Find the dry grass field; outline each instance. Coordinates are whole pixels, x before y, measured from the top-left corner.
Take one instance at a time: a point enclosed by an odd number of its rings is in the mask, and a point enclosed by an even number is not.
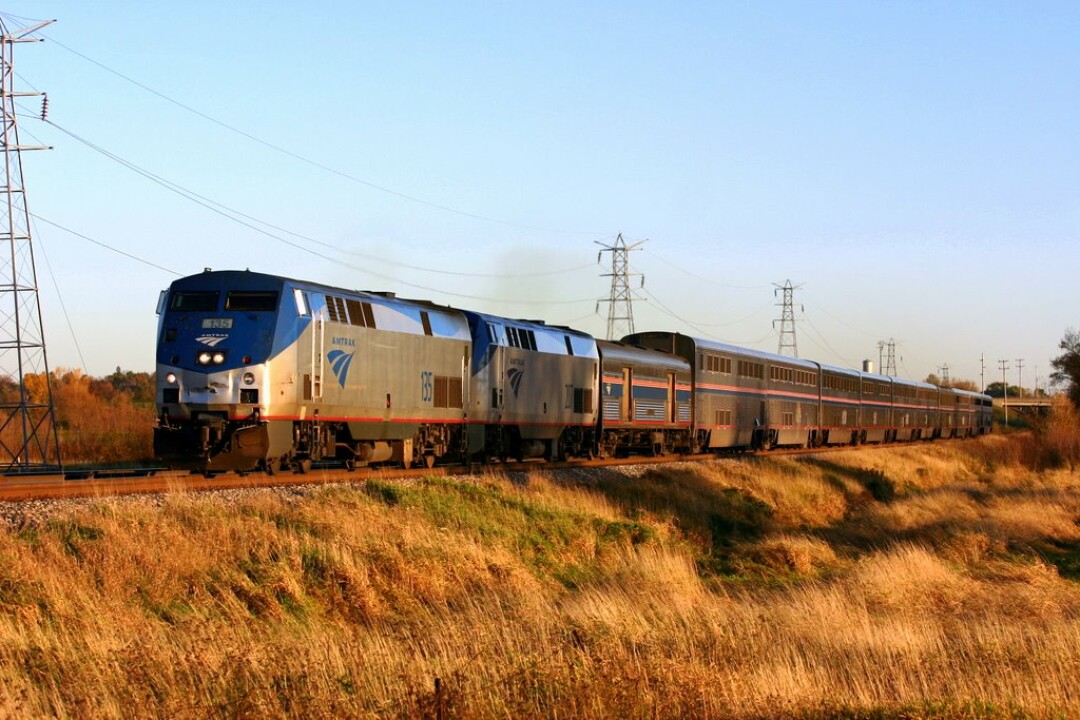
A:
[[[1021,435],[790,458],[737,458],[654,469],[583,470],[554,477],[486,475],[482,477],[195,495],[178,492],[158,499],[97,500],[10,522],[0,534],[0,717],[99,717],[763,718],[1035,718],[1080,716],[1080,473],[1070,468],[1070,433],[1052,442]]]

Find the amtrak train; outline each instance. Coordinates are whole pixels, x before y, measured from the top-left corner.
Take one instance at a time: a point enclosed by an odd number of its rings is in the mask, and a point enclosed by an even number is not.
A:
[[[202,471],[308,470],[313,462],[334,459],[350,467],[386,463],[401,465],[626,454],[892,442],[978,435],[991,430],[991,402],[989,396],[829,366],[667,332],[636,333],[617,343],[602,341],[574,329],[399,298],[392,293],[353,291],[256,272],[209,270],[175,281],[159,300],[155,454],[170,464]]]

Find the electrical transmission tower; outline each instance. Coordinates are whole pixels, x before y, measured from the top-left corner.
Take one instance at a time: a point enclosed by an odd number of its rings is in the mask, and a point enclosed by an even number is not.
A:
[[[40,41],[26,36],[52,22],[51,20],[11,32],[0,18],[0,101],[2,105],[2,147],[4,165],[0,175],[0,327],[0,469],[59,469],[61,465],[50,376],[47,361],[27,203],[22,170],[21,151],[47,148],[20,145],[16,118],[16,98],[42,94],[14,90],[13,52],[16,43]]]
[[[776,297],[778,289],[783,291],[783,301],[777,306],[782,308],[781,318],[777,321],[773,321],[774,330],[778,322],[780,323],[780,332],[778,350],[778,354],[784,355],[785,349],[790,349],[792,357],[798,358],[797,341],[795,328],[794,305],[793,301],[794,291],[803,285],[793,286],[789,279],[782,285],[775,284],[774,297]]]
[[[627,246],[620,232],[614,244],[609,245],[596,241],[602,248],[598,254],[598,264],[604,252],[611,252],[611,272],[600,275],[611,278],[611,290],[608,298],[600,299],[597,303],[597,312],[600,303],[605,302],[609,304],[606,340],[615,340],[624,335],[634,333],[634,325],[632,303],[636,299],[630,288],[630,277],[641,277],[641,287],[644,283],[644,277],[639,273],[630,273],[629,268],[629,253],[640,248],[646,241],[645,239]],[[625,332],[616,333],[621,327]]]
[[[895,377],[897,374],[895,348],[895,340],[890,338],[890,341],[878,341],[879,355],[879,366],[882,375],[886,376]]]
[[[941,374],[940,376],[941,386],[944,387],[950,387],[950,371],[949,367],[947,363],[943,364],[945,365],[939,367],[938,369]]]

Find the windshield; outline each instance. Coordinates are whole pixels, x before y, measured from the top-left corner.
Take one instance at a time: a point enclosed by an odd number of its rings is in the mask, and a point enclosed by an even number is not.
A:
[[[213,311],[217,309],[218,304],[219,292],[215,291],[190,291],[188,292],[175,292],[171,298],[170,307],[171,310],[197,311]]]
[[[225,310],[246,311],[272,311],[277,309],[278,301],[278,293],[271,291],[232,291],[227,294],[225,305]]]

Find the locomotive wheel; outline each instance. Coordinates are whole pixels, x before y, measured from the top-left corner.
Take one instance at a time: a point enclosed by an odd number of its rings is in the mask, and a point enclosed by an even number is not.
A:
[[[293,468],[295,473],[300,474],[305,474],[310,471],[312,464],[311,459],[303,459],[295,462]]]

